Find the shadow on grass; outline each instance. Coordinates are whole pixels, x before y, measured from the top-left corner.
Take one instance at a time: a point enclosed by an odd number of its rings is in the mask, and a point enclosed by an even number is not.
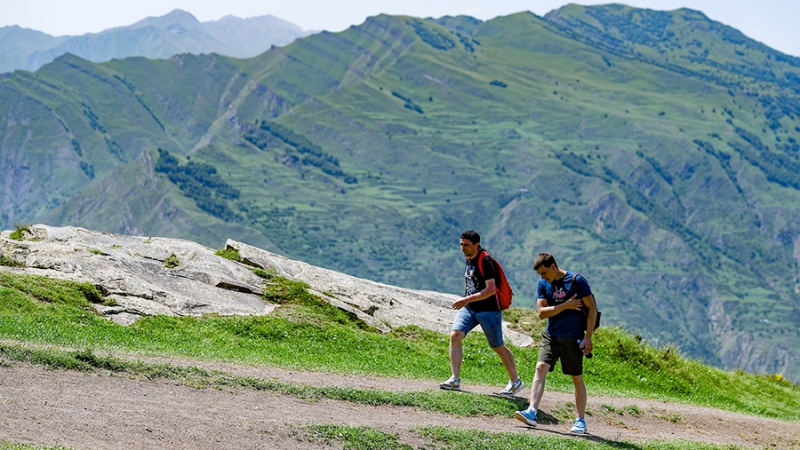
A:
[[[559,437],[576,439],[580,439],[609,446],[613,448],[629,450],[642,450],[646,448],[644,446],[629,442],[617,441],[611,440],[598,436],[593,435],[590,433],[578,434],[567,431],[562,431],[554,429],[529,427],[531,426],[520,425],[519,428],[531,431],[536,431]],[[557,419],[553,418],[554,422],[558,423]]]
[[[510,404],[513,404],[515,408],[519,409],[523,409],[527,408],[529,402],[527,398],[517,397],[509,397],[504,395],[496,394],[487,394],[479,392],[475,392],[463,390],[453,391],[442,389],[442,391],[447,392],[452,392],[464,395],[468,395],[482,397],[487,397],[495,399],[499,399],[504,401]]]

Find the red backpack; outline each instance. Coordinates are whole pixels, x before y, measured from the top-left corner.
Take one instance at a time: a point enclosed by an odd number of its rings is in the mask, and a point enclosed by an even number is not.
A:
[[[513,291],[508,281],[500,264],[489,253],[482,249],[480,253],[484,253],[492,259],[497,272],[497,279],[495,285],[496,292],[495,293],[499,309],[504,310],[508,309],[512,303]],[[483,259],[482,254],[479,254],[478,263],[478,269],[482,277],[483,275],[482,263]]]

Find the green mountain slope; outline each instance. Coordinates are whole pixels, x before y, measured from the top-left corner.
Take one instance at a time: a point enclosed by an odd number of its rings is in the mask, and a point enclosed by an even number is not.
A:
[[[186,237],[217,247],[229,236],[326,267],[398,285],[458,292],[462,287],[457,237],[467,227],[481,230],[487,248],[503,262],[520,304],[533,305],[537,280],[530,263],[541,250],[554,253],[563,267],[584,273],[595,289],[605,320],[637,330],[650,339],[674,342],[691,355],[723,367],[783,374],[796,381],[800,366],[796,247],[800,233],[800,183],[797,154],[800,125],[794,112],[796,61],[740,36],[744,43],[730,43],[730,29],[687,10],[655,14],[623,7],[569,7],[540,18],[526,12],[481,23],[463,18],[432,20],[380,15],[338,34],[320,33],[248,60],[184,55],[160,62],[135,58],[96,65],[67,56],[33,74],[13,74],[0,80],[2,115],[14,118],[3,132],[4,222],[39,220],[111,231]],[[711,49],[700,64],[684,57],[695,41]],[[758,66],[777,74],[774,79],[754,75]]]

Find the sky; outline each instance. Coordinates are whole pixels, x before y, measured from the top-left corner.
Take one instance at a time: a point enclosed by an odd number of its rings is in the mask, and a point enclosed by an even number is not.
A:
[[[0,0],[0,27],[15,25],[44,32],[55,36],[94,33],[109,28],[128,25],[150,16],[162,16],[175,9],[182,9],[191,13],[201,22],[217,20],[227,15],[245,18],[270,14],[293,23],[306,30],[326,30],[334,32],[363,23],[366,18],[381,13],[422,17],[440,17],[446,15],[469,15],[483,20],[524,11],[530,11],[540,16],[571,2],[566,0],[327,0],[135,0]],[[686,7],[701,11],[712,19],[738,29],[748,36],[784,53],[800,57],[800,0],[616,0],[631,6],[660,10],[671,10]],[[587,5],[613,3],[614,1],[588,1],[574,0],[570,3]]]

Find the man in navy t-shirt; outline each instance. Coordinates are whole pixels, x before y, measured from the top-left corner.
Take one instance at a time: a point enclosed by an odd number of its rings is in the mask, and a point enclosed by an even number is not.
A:
[[[549,319],[544,332],[533,382],[529,409],[515,412],[515,418],[529,425],[536,426],[537,409],[544,391],[546,375],[560,358],[563,373],[571,376],[575,389],[575,402],[578,415],[572,428],[573,433],[586,433],[585,413],[587,394],[582,372],[583,356],[591,354],[593,346],[592,339],[597,310],[589,284],[583,276],[559,268],[553,256],[542,252],[536,257],[533,267],[541,278],[538,283],[537,307],[540,319]],[[588,319],[583,315],[583,310],[588,311]]]

